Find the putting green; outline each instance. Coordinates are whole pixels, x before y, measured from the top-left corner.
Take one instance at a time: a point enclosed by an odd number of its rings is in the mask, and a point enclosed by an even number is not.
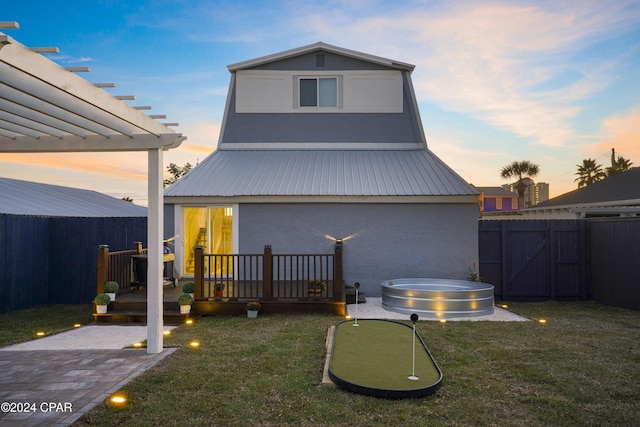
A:
[[[415,372],[413,362],[413,326],[392,320],[358,320],[359,326],[353,326],[354,321],[344,321],[337,324],[334,330],[333,348],[329,368],[329,375],[334,382],[343,388],[363,394],[392,398],[400,398],[419,397],[434,393],[440,385],[442,374],[417,331],[415,338]],[[413,374],[419,379],[415,380],[407,378]]]

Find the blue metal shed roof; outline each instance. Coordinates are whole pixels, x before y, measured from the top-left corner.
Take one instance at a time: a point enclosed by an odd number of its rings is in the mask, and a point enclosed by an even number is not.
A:
[[[18,215],[58,217],[147,217],[147,209],[143,207],[94,191],[18,180],[4,178],[0,178],[0,213]]]
[[[477,191],[427,149],[414,150],[218,150],[165,191],[165,196],[212,196],[219,197],[248,196],[426,196],[477,195]]]

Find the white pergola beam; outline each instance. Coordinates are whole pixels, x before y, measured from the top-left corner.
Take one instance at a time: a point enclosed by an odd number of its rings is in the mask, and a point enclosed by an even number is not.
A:
[[[143,133],[143,130],[130,123],[112,115],[95,105],[83,102],[71,95],[62,91],[52,91],[50,86],[39,80],[35,80],[0,62],[0,73],[2,73],[2,81],[0,85],[0,98],[35,111],[43,113],[104,135],[115,133],[126,134]],[[113,98],[115,102],[121,102]],[[93,88],[97,91],[101,89]]]
[[[18,136],[14,138],[0,136],[0,152],[11,153],[46,152],[84,152],[143,151],[161,149],[166,150],[177,147],[187,138],[175,133],[156,136],[147,134],[135,135],[131,137],[118,135],[107,137],[96,135],[91,135],[84,137],[68,135],[61,138],[48,136],[38,138],[23,136]]]
[[[159,134],[171,132],[164,125],[139,112],[127,104],[121,102],[113,96],[72,73],[64,72],[64,68],[46,58],[30,50],[8,36],[0,34],[0,44],[4,39],[6,43],[0,46],[0,61],[8,64],[33,79],[42,81],[53,87],[86,103],[109,112],[113,116],[136,127],[150,133]]]
[[[55,47],[31,47],[30,50],[34,52],[42,54],[45,53],[54,54],[58,54],[59,52],[59,48]]]

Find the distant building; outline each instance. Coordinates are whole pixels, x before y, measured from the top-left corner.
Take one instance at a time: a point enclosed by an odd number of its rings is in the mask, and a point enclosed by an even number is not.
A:
[[[525,192],[525,207],[533,206],[543,202],[549,200],[549,184],[542,182],[538,183],[534,183],[530,178],[525,178],[524,180],[527,184]],[[515,187],[515,183],[502,185],[502,188],[508,191],[518,193]]]
[[[474,187],[480,192],[478,199],[479,206],[482,213],[489,212],[500,212],[518,210],[518,196],[517,192],[509,191],[499,187]]]

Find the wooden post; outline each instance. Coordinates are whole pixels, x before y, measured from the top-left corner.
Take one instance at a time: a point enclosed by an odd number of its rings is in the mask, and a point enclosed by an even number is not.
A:
[[[203,247],[199,245],[195,247],[194,254],[194,282],[195,286],[194,293],[194,300],[198,300],[202,298],[204,282],[204,260]]]
[[[108,279],[109,259],[109,245],[98,245],[97,264],[97,294],[104,293],[104,286]]]
[[[273,261],[272,250],[271,245],[265,245],[264,250],[262,274],[263,290],[263,300],[268,301],[273,300]]]
[[[342,255],[342,241],[338,240],[336,243],[334,253],[334,300],[339,301],[344,301],[343,288],[343,278]]]

